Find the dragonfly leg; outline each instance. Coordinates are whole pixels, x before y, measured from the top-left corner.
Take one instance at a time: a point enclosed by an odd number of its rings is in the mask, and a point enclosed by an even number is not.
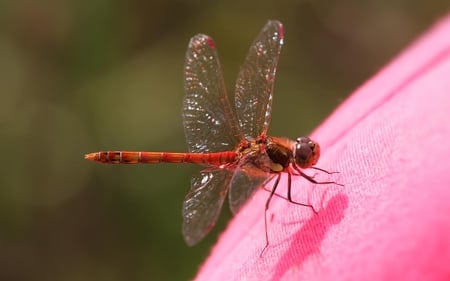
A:
[[[288,172],[288,183],[287,198],[289,202],[294,204],[302,206],[311,208],[313,211],[313,212],[317,214],[318,212],[314,207],[313,205],[299,202],[292,200],[291,189],[291,177],[292,177],[291,173]]]
[[[312,177],[302,172],[296,165],[292,165],[294,169],[299,173],[295,175],[299,175],[311,182],[315,184],[335,184],[341,186],[345,186],[342,184],[338,183],[334,181],[328,181],[320,182],[316,180]],[[317,169],[325,172],[330,174],[331,173],[337,173],[335,172],[328,172],[319,168],[317,168]]]
[[[311,169],[319,170],[320,171],[326,173],[330,175],[332,174],[336,174],[340,172],[336,171],[331,172],[324,169],[323,169],[316,167],[311,167]]]
[[[291,173],[288,173],[288,196],[286,197],[277,193],[273,193],[272,195],[285,200],[293,204],[311,208],[315,213],[318,213],[318,211],[314,209],[314,206],[309,204],[298,202],[293,200],[291,194]],[[273,191],[264,186],[263,189],[268,192],[272,192]],[[292,175],[299,175],[301,174],[292,173]]]
[[[276,193],[277,188],[281,178],[281,173],[277,173],[275,182],[271,190],[270,190],[264,186],[263,189],[266,191],[271,192],[266,202],[265,207],[265,213],[264,218],[266,243],[263,249],[260,254],[260,258],[269,246],[268,229],[267,216],[267,212],[269,208],[270,202],[273,196],[279,197],[286,200],[291,203],[302,206],[311,208],[313,212],[317,214],[318,212],[313,205],[299,202],[293,200],[292,197],[291,187],[292,183],[292,175],[301,176],[311,182],[315,184],[335,184],[341,186],[345,186],[342,184],[340,184],[334,181],[328,181],[320,182],[314,179],[315,174],[314,176],[310,176],[304,173],[295,165],[293,165],[294,171],[288,171],[288,183],[287,198],[283,196]],[[312,167],[317,170],[330,174],[339,173],[337,172],[329,172],[320,168]]]
[[[260,254],[260,256],[261,258],[263,254],[269,245],[268,230],[267,217],[267,213],[272,197],[275,195],[279,196],[279,195],[275,193],[275,192],[277,188],[281,177],[281,173],[278,173],[276,179],[269,196],[266,202],[265,207],[264,217],[265,229],[265,233],[266,243],[263,249]]]
[[[277,193],[272,194],[277,197],[288,201],[288,198]],[[264,186],[263,189],[268,192],[269,192],[269,193],[273,191]]]
[[[297,173],[294,171],[292,171],[291,174],[297,176],[304,176],[302,174],[298,173]],[[320,173],[315,173],[311,176],[308,176],[313,179]]]

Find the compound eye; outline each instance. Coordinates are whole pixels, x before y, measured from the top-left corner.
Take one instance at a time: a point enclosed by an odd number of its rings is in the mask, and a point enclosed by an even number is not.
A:
[[[295,146],[295,160],[296,164],[302,168],[308,168],[316,164],[319,158],[320,154],[320,149],[319,144],[306,137],[298,137]]]

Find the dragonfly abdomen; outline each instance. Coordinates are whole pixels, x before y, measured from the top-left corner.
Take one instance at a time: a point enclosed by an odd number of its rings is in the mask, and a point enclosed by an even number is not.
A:
[[[183,153],[161,152],[146,152],[124,151],[103,151],[101,152],[96,152],[85,155],[85,159],[101,163],[118,164],[138,164],[175,163],[190,163],[211,165],[218,166],[235,162],[237,157],[237,153],[231,151],[212,153]]]

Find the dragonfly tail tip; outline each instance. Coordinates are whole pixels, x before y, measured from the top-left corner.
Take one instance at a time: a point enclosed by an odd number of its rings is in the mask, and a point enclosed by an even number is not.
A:
[[[84,159],[91,161],[95,161],[96,157],[96,153],[89,153],[84,155]]]

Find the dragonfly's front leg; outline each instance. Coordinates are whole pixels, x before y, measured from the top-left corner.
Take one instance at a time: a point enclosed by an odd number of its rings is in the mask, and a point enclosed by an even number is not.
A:
[[[311,182],[315,184],[335,184],[341,186],[345,186],[342,184],[338,183],[334,181],[327,181],[321,182],[314,179],[314,178],[316,174],[314,176],[310,176],[301,171],[296,165],[292,165],[292,166],[297,173],[292,173],[295,175],[301,176]],[[322,171],[328,174],[333,174],[338,173],[340,172],[329,172],[325,170],[315,167],[310,167],[317,170]]]

